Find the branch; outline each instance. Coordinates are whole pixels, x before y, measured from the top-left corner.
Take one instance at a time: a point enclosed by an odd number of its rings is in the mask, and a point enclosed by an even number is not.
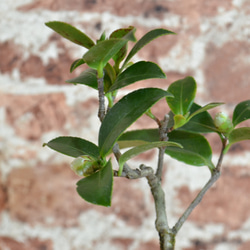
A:
[[[104,92],[104,76],[100,78],[98,76],[97,78],[98,86],[99,102],[99,107],[98,116],[101,122],[102,122],[105,116],[105,100],[104,95],[105,97]]]
[[[223,152],[227,143],[227,139],[225,138],[222,142],[222,147],[219,159],[218,160],[217,164],[209,180],[199,193],[186,210],[177,222],[173,228],[173,232],[176,234],[180,229],[183,224],[194,209],[201,201],[206,192],[210,189],[213,184],[218,180],[221,174],[221,167],[224,154]]]

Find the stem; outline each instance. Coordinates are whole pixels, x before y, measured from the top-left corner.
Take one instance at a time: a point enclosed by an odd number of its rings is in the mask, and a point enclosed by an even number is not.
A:
[[[104,92],[104,73],[103,71],[103,76],[101,77],[97,77],[98,86],[99,102],[99,107],[98,116],[101,122],[102,122],[105,116],[105,100],[104,95],[105,97]]]
[[[218,180],[221,174],[221,167],[224,154],[223,152],[225,148],[227,143],[227,139],[224,139],[222,142],[222,147],[219,159],[218,160],[216,167],[213,171],[211,176],[209,180],[199,193],[186,210],[183,214],[179,219],[173,228],[173,232],[176,234],[180,229],[183,224],[194,209],[201,201],[206,192],[210,189],[213,184]]]

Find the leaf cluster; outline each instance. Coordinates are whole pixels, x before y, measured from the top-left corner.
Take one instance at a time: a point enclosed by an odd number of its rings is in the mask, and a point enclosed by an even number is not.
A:
[[[159,66],[153,62],[148,61],[130,62],[134,55],[151,41],[163,35],[174,35],[174,32],[164,29],[155,29],[150,31],[137,41],[135,35],[136,28],[131,27],[115,30],[108,38],[104,32],[99,39],[95,42],[83,32],[68,24],[62,22],[54,21],[45,24],[65,38],[89,50],[82,57],[74,61],[70,68],[71,73],[82,64],[86,64],[90,67],[78,76],[66,81],[69,83],[86,85],[99,91],[98,81],[103,83],[104,93],[108,101],[108,105],[99,130],[98,139],[98,145],[78,137],[58,137],[44,144],[52,149],[75,158],[89,155],[99,167],[98,171],[92,171],[90,175],[80,180],[77,184],[77,191],[82,198],[91,203],[110,207],[111,203],[114,170],[109,158],[114,146],[118,144],[120,148],[129,149],[117,159],[118,161],[118,175],[122,175],[124,166],[128,160],[137,155],[153,148],[164,148],[165,154],[179,161],[195,166],[207,166],[211,172],[216,168],[212,161],[212,152],[211,147],[203,134],[208,133],[217,133],[221,139],[222,143],[226,143],[224,154],[234,143],[250,139],[250,127],[236,128],[238,124],[250,118],[250,100],[239,103],[234,110],[232,121],[232,127],[229,132],[216,127],[213,119],[207,111],[223,103],[210,103],[202,107],[195,102],[197,84],[191,76],[174,82],[165,90],[157,88],[141,88],[129,93],[116,102],[116,98],[118,90],[141,80],[166,78],[165,74]],[[161,99],[165,99],[165,104],[169,107],[168,123],[164,131],[165,137],[159,132],[162,127],[162,120],[152,114],[150,108]],[[157,128],[128,131],[129,127],[144,113],[156,121]],[[128,52],[128,42],[134,43],[132,49]]]

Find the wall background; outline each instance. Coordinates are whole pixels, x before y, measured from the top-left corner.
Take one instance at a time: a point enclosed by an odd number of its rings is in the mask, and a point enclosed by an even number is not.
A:
[[[85,53],[78,46],[60,38],[43,24],[48,21],[57,20],[72,23],[96,40],[104,29],[108,35],[115,29],[132,25],[136,26],[138,38],[151,29],[161,27],[175,31],[178,35],[161,37],[143,49],[135,59],[151,60],[159,63],[168,76],[168,80],[163,80],[140,82],[138,86],[168,86],[171,82],[189,75],[195,76],[198,86],[198,103],[203,104],[213,101],[227,102],[222,108],[231,115],[236,103],[249,98],[250,60],[250,4],[248,0],[224,0],[218,1],[192,0],[188,1],[174,0],[161,1],[155,0],[114,1],[106,0],[1,0],[0,5],[0,186],[0,249],[23,250],[36,249],[53,250],[108,249],[149,250],[158,249],[158,236],[154,228],[154,209],[149,189],[145,180],[130,181],[123,179],[115,179],[112,208],[105,208],[93,206],[80,199],[75,190],[75,184],[78,179],[68,168],[72,158],[62,156],[47,148],[43,148],[42,144],[59,135],[81,136],[86,139],[96,141],[99,122],[96,116],[97,106],[96,93],[91,89],[84,86],[73,86],[63,82],[73,76],[69,72],[70,63]],[[250,199],[249,195],[250,183],[250,142],[235,145],[224,159],[222,177],[209,192],[181,230],[177,238],[176,250],[224,250],[250,250]],[[165,164],[167,168],[164,183],[169,221],[172,225],[208,179],[209,174],[206,168],[198,168],[184,165],[166,157]],[[142,161],[148,164],[152,164],[156,152],[151,152],[133,160],[132,164],[136,166]],[[209,135],[216,161],[220,148],[216,137]],[[148,119],[144,117],[134,126],[151,126]],[[158,107],[153,111],[161,116],[166,111]],[[128,87],[124,92],[131,91]]]

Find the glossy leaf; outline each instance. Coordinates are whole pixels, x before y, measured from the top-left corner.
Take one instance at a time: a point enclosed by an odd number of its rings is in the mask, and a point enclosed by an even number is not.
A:
[[[168,91],[174,95],[174,98],[167,98],[167,102],[170,108],[175,115],[179,115],[179,114],[183,115],[187,114],[191,107],[193,103],[196,93],[196,84],[195,80],[191,77],[187,77],[185,78],[177,81],[173,83],[169,86]]]
[[[99,156],[99,148],[94,144],[88,141],[81,138],[65,136],[66,137],[58,137],[52,140],[47,143],[44,143],[43,146],[47,146],[56,151],[66,155],[74,157],[78,157],[82,155],[88,155],[94,158],[98,158]]]
[[[199,134],[184,131],[176,130],[175,130],[168,134],[169,140],[169,141],[174,142],[181,144],[184,148],[170,147],[165,150],[165,152],[173,158],[188,164],[195,166],[204,166],[204,165],[208,166],[211,170],[215,168],[211,160],[212,156],[212,151],[210,146],[205,137]]]
[[[115,30],[110,36],[110,38],[122,38],[127,35],[127,34],[133,30],[133,34],[134,36],[135,28],[133,26],[129,26],[131,27]],[[127,43],[126,43],[117,54],[113,56],[113,59],[117,65],[124,59],[127,53]],[[135,36],[132,40],[135,41],[137,41],[136,40]]]
[[[229,144],[227,145],[225,150],[224,153],[226,153],[231,146],[235,143],[237,143],[244,140],[250,140],[250,127],[241,127],[243,128],[239,128],[232,130],[228,137]]]
[[[90,50],[83,55],[83,59],[88,65],[90,67],[94,69],[99,70],[100,68],[104,68],[109,60],[129,41],[125,39],[117,39],[113,38],[108,40],[102,41],[97,44],[91,48]]]
[[[118,176],[120,176],[122,174],[123,166],[125,163],[125,162],[134,157],[144,152],[154,148],[165,147],[183,147],[179,144],[174,142],[168,141],[160,141],[156,142],[145,143],[142,145],[140,145],[131,149],[127,151],[123,154],[122,155],[119,160],[119,167]]]
[[[88,49],[90,49],[93,45],[94,47],[94,42],[85,34],[76,28],[66,23],[58,21],[51,21],[53,22],[48,22],[45,24],[63,37],[71,41]]]
[[[82,58],[80,59],[75,60],[71,65],[70,70],[71,74],[76,68],[85,63],[83,59]]]
[[[118,102],[112,107],[105,117],[100,128],[99,135],[99,144],[101,155],[103,156],[107,155],[121,134],[134,122],[143,114],[154,104],[162,98],[171,94],[161,89],[155,88],[146,88],[137,90],[125,96]]]
[[[145,129],[141,130],[134,130],[126,132],[120,136],[118,141],[119,147],[120,149],[125,148],[138,146],[144,144],[146,143],[144,142],[152,142],[159,141],[160,137],[159,138],[159,133],[158,129]]]
[[[248,119],[250,119],[250,100],[247,100],[240,103],[235,107],[233,115],[233,125],[235,126],[240,123]]]
[[[188,118],[188,122],[183,126],[178,129],[197,133],[206,133],[217,132],[217,129],[214,124],[213,119],[210,114],[206,111],[204,111],[204,109],[207,105],[203,107],[195,103],[194,102],[190,110],[191,115]],[[203,110],[203,112],[199,112],[202,110]]]
[[[80,196],[88,202],[92,203],[97,205],[106,206],[106,207],[111,206],[111,202],[113,186],[113,172],[111,162],[109,161],[101,170],[91,175],[84,178],[77,182],[77,191]]]
[[[113,91],[122,88],[131,84],[135,82],[147,79],[154,78],[166,78],[166,76],[160,67],[156,64],[152,62],[149,62],[141,61],[132,65],[125,70],[120,74],[117,77],[114,83],[110,89],[109,91]]]
[[[74,78],[70,79],[66,81],[67,83],[80,84],[86,85],[95,89],[98,89],[97,77],[97,73],[96,70],[90,68],[88,69],[87,69],[78,76]]]
[[[142,48],[150,42],[155,39],[161,36],[171,34],[175,34],[174,32],[164,29],[156,29],[152,30],[147,33],[139,40],[138,41],[131,50],[124,62],[122,68],[124,68],[131,58]]]

